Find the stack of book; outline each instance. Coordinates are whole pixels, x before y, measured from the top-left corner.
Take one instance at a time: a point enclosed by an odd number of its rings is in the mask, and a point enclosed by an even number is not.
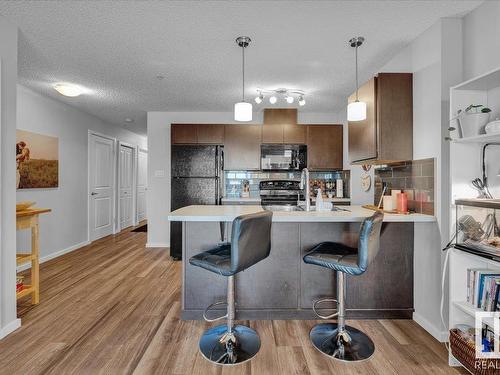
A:
[[[500,311],[499,295],[500,291],[500,270],[471,268],[467,270],[467,302],[471,303],[474,307],[478,308],[484,311]]]

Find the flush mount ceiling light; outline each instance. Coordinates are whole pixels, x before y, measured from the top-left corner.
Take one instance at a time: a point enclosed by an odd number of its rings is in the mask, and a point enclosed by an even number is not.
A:
[[[125,118],[124,122],[125,121],[127,123],[133,123],[134,121],[134,119],[132,118]]]
[[[358,47],[362,45],[365,39],[364,37],[360,36],[359,37],[355,37],[349,40],[349,45],[355,49],[355,65],[356,87],[356,100],[353,102],[348,104],[347,111],[347,117],[348,121],[362,121],[366,119],[366,103],[358,100],[358,94]]]
[[[53,88],[62,95],[64,96],[71,97],[77,97],[82,94],[84,90],[80,87],[72,84],[66,83],[57,83],[53,85]]]
[[[234,120],[240,122],[247,122],[252,120],[252,104],[245,102],[245,49],[251,41],[250,37],[243,36],[239,36],[236,40],[237,45],[242,48],[242,101],[235,104],[234,107]]]
[[[305,94],[304,90],[281,88],[276,89],[257,89],[258,96],[255,98],[255,102],[258,104],[262,103],[265,95],[269,95],[269,104],[276,104],[278,101],[278,99],[282,99],[289,104],[293,104],[296,99],[301,107],[306,103],[304,98]]]

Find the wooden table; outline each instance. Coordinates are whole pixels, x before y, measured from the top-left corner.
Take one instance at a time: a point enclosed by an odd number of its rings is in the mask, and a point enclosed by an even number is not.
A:
[[[31,294],[32,304],[39,304],[39,215],[45,213],[51,212],[51,209],[41,208],[34,208],[20,211],[16,211],[16,230],[31,229],[31,251],[29,252],[16,254],[16,261],[17,265],[23,264],[31,261],[31,285],[24,285],[24,289],[16,293],[17,300],[18,299]]]

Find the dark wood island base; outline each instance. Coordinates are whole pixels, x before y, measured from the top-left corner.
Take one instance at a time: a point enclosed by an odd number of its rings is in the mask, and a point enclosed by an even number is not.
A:
[[[253,267],[239,274],[236,279],[237,318],[242,320],[307,319],[317,319],[312,310],[313,301],[326,296],[336,297],[335,272],[303,263],[302,257],[315,245],[324,241],[340,242],[356,248],[360,222],[274,222],[272,230],[272,247],[270,256]],[[411,319],[414,310],[413,299],[413,276],[414,222],[383,222],[380,253],[362,276],[347,276],[346,306],[348,318],[372,318],[376,319],[389,318]],[[221,241],[220,222],[183,221],[182,320],[202,320],[205,308],[213,302],[226,300],[226,284],[225,278],[189,265],[189,258]],[[226,222],[225,239],[230,238],[231,224]]]

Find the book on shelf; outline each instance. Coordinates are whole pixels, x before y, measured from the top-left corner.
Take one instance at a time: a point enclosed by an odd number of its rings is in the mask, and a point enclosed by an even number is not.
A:
[[[471,305],[484,311],[500,311],[499,297],[500,281],[500,270],[496,270],[475,268],[467,269],[467,302],[471,304]]]

